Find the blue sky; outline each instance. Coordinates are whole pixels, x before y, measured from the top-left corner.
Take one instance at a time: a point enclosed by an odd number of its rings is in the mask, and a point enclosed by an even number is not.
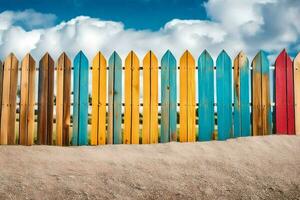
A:
[[[29,51],[37,60],[47,51],[56,59],[64,50],[72,58],[81,50],[91,59],[100,50],[107,58],[115,49],[124,58],[130,50],[134,50],[141,59],[151,49],[160,59],[166,50],[171,50],[177,59],[187,49],[197,58],[204,49],[208,50],[215,60],[220,51],[224,48],[232,59],[241,51],[245,52],[251,61],[259,50],[265,50],[268,54],[272,65],[277,55],[285,48],[293,58],[300,49],[300,0],[206,0],[104,0],[53,0],[49,1],[35,0],[10,0],[1,2],[0,13],[0,60],[13,51],[20,59]]]
[[[205,10],[203,5],[204,1],[200,0],[53,0],[49,1],[39,0],[9,0],[1,2],[0,12],[7,10],[24,10],[30,8],[43,13],[54,13],[57,17],[57,22],[65,20],[69,20],[77,16],[82,15],[98,18],[105,20],[122,21],[126,28],[145,29],[157,30],[167,22],[175,18],[180,19],[205,19],[207,18]]]

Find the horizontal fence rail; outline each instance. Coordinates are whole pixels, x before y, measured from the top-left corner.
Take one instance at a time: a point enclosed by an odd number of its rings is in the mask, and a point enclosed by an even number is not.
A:
[[[264,51],[259,51],[250,64],[245,53],[241,52],[234,58],[230,58],[224,50],[219,54],[215,61],[205,49],[196,61],[188,50],[177,61],[171,52],[167,51],[159,62],[155,54],[150,50],[141,61],[132,50],[126,58],[123,66],[121,57],[115,51],[107,60],[100,51],[95,56],[93,60],[89,61],[82,51],[78,53],[72,62],[66,53],[62,53],[56,63],[47,52],[37,64],[30,54],[27,54],[20,64],[12,52],[0,65],[0,144],[12,144],[30,145],[34,144],[66,146],[71,145],[138,144],[164,143],[174,141],[186,142],[220,140],[245,136],[250,136],[276,134],[295,134],[300,135],[300,53],[292,60],[284,49],[278,56],[272,68]]]

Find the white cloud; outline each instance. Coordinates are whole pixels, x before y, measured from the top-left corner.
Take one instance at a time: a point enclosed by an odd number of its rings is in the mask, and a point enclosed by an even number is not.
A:
[[[136,51],[141,59],[149,49],[153,50],[160,58],[168,48],[178,57],[188,48],[196,58],[205,49],[209,50],[215,58],[220,51],[224,49],[232,56],[236,55],[240,50],[244,50],[252,58],[259,49],[264,49],[272,54],[276,54],[283,48],[287,48],[291,51],[295,51],[299,47],[300,35],[300,28],[298,20],[300,17],[300,1],[286,0],[251,0],[247,1],[233,0],[210,0],[204,5],[210,20],[181,20],[175,19],[167,23],[158,31],[126,29],[121,22],[105,21],[99,19],[82,16],[77,17],[69,21],[54,25],[55,19],[55,15],[38,13],[32,10],[26,10],[22,12],[7,11],[0,13],[0,57],[3,58],[10,52],[14,52],[21,59],[29,50],[37,60],[47,51],[56,59],[62,51],[66,51],[71,58],[80,50],[84,51],[90,59],[95,55],[97,51],[101,50],[107,57],[115,50],[124,58],[130,50]]]
[[[20,11],[5,11],[1,13],[0,14],[0,30],[4,30],[9,28],[12,26],[21,26],[26,29],[43,28],[54,25],[56,18],[57,17],[53,14],[46,14],[37,12],[31,9],[26,9],[28,10]]]

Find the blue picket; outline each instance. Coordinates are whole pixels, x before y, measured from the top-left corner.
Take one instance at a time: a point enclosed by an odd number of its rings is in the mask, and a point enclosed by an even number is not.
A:
[[[249,94],[249,63],[248,59],[244,53],[240,52],[235,59],[234,64],[234,82],[235,80],[234,87],[234,137],[246,136],[250,136],[250,117]]]
[[[225,140],[231,137],[232,135],[232,65],[231,60],[227,53],[223,50],[218,56],[216,64],[216,68],[217,90],[217,111],[218,133],[218,140]]]
[[[199,104],[198,111],[198,141],[207,141],[212,140],[214,131],[214,69],[213,60],[209,53],[205,49],[199,57],[198,62],[198,106]]]
[[[122,61],[119,55],[115,52],[113,52],[109,59],[109,73],[108,94],[109,109],[108,124],[108,144],[121,144],[122,142],[122,131],[121,127],[122,121]]]
[[[164,143],[171,141],[177,141],[177,82],[176,78],[177,74],[177,67],[176,60],[172,53],[168,50],[162,58],[161,63],[161,125],[160,142]]]
[[[87,139],[88,113],[88,81],[89,69],[88,60],[81,50],[76,56],[74,60],[74,75],[73,79],[74,85],[73,92],[74,90],[73,119],[73,128],[72,141],[72,145],[87,145],[88,142]]]

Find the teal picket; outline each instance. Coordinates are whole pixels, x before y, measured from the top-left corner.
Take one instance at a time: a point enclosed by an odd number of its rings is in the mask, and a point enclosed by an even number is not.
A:
[[[231,137],[232,135],[232,65],[231,60],[227,53],[223,50],[218,56],[216,64],[216,68],[217,90],[217,111],[218,133],[218,140],[225,140]]]
[[[240,52],[235,59],[234,64],[234,137],[246,136],[250,136],[250,118],[249,85],[249,63],[248,59],[244,53]]]
[[[270,72],[269,68],[270,66],[269,61],[265,52],[264,51],[260,51],[262,66],[261,68],[262,72],[262,92],[263,96],[262,100],[263,110],[263,114],[266,113],[266,123],[264,119],[263,120],[263,124],[267,124],[267,128],[264,130],[263,131],[265,135],[273,134],[272,133],[272,114],[271,105],[270,86]],[[264,77],[269,77],[266,79],[264,79]]]
[[[88,143],[87,137],[88,115],[88,81],[89,69],[88,60],[81,50],[76,56],[74,60],[73,85],[73,95],[74,93],[73,100],[73,126],[72,141],[72,145],[87,145]]]
[[[172,53],[168,50],[162,58],[161,63],[161,125],[160,142],[164,143],[171,141],[177,141],[177,82],[176,78],[177,68],[176,60]]]
[[[113,52],[109,59],[109,69],[108,92],[108,109],[109,113],[108,120],[108,134],[107,143],[110,144],[121,144],[122,142],[122,131],[121,127],[122,121],[122,62],[120,56],[115,52]]]
[[[205,49],[199,57],[198,62],[198,119],[198,141],[208,141],[213,139],[214,127],[214,67],[213,60],[209,53]]]

